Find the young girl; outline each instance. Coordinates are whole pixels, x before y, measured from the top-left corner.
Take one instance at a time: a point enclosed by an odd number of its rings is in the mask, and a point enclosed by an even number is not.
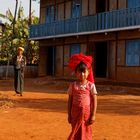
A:
[[[72,126],[72,133],[71,131],[69,138],[68,136],[68,140],[92,140],[92,125],[91,125],[95,120],[96,111],[97,105],[97,96],[96,98],[97,93],[93,78],[92,69],[92,57],[90,56],[86,56],[82,54],[77,54],[72,56],[69,63],[69,67],[74,70],[75,70],[75,73],[78,80],[72,83],[69,87],[68,92],[69,96],[68,103],[68,121]]]

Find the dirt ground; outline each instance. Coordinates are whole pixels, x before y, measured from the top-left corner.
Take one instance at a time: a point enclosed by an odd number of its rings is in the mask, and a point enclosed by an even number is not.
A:
[[[13,96],[14,92],[13,87],[13,80],[0,80],[0,140],[66,140],[70,132],[71,128],[67,121],[67,96],[66,91],[68,87],[69,83],[68,81],[52,79],[48,78],[36,78],[32,79],[25,79],[25,91],[23,97],[17,96]],[[96,121],[93,125],[93,140],[140,140],[140,88],[126,87],[111,85],[104,85],[98,84],[96,85],[98,92],[98,108],[97,112]]]

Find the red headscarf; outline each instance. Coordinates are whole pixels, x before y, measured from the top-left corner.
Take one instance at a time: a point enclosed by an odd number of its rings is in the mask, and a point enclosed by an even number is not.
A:
[[[87,79],[92,82],[94,83],[93,73],[92,66],[92,56],[87,56],[81,53],[80,54],[76,54],[72,55],[69,61],[69,63],[68,67],[74,71],[75,71],[76,66],[82,61],[83,62],[86,64],[89,70],[89,74]]]

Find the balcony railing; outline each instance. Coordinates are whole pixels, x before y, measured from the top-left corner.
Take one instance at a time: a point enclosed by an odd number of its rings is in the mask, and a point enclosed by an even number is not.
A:
[[[85,33],[85,34],[91,32],[101,31],[113,29],[117,29],[119,30],[120,28],[129,27],[140,25],[140,7],[136,8],[126,9],[119,10],[116,10],[108,12],[100,13],[93,16],[89,16],[71,19],[60,21],[55,22],[48,24],[49,23],[35,25],[31,25],[30,28],[30,39],[49,38],[53,37],[69,35],[73,35]]]

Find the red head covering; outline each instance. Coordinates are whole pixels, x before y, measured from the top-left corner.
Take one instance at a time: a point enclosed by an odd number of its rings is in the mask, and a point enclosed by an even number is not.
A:
[[[81,53],[80,54],[76,54],[72,55],[69,61],[69,63],[68,67],[74,71],[75,71],[76,66],[82,61],[83,62],[86,64],[89,70],[89,74],[87,79],[92,82],[94,83],[93,73],[92,68],[92,56],[87,56]]]

